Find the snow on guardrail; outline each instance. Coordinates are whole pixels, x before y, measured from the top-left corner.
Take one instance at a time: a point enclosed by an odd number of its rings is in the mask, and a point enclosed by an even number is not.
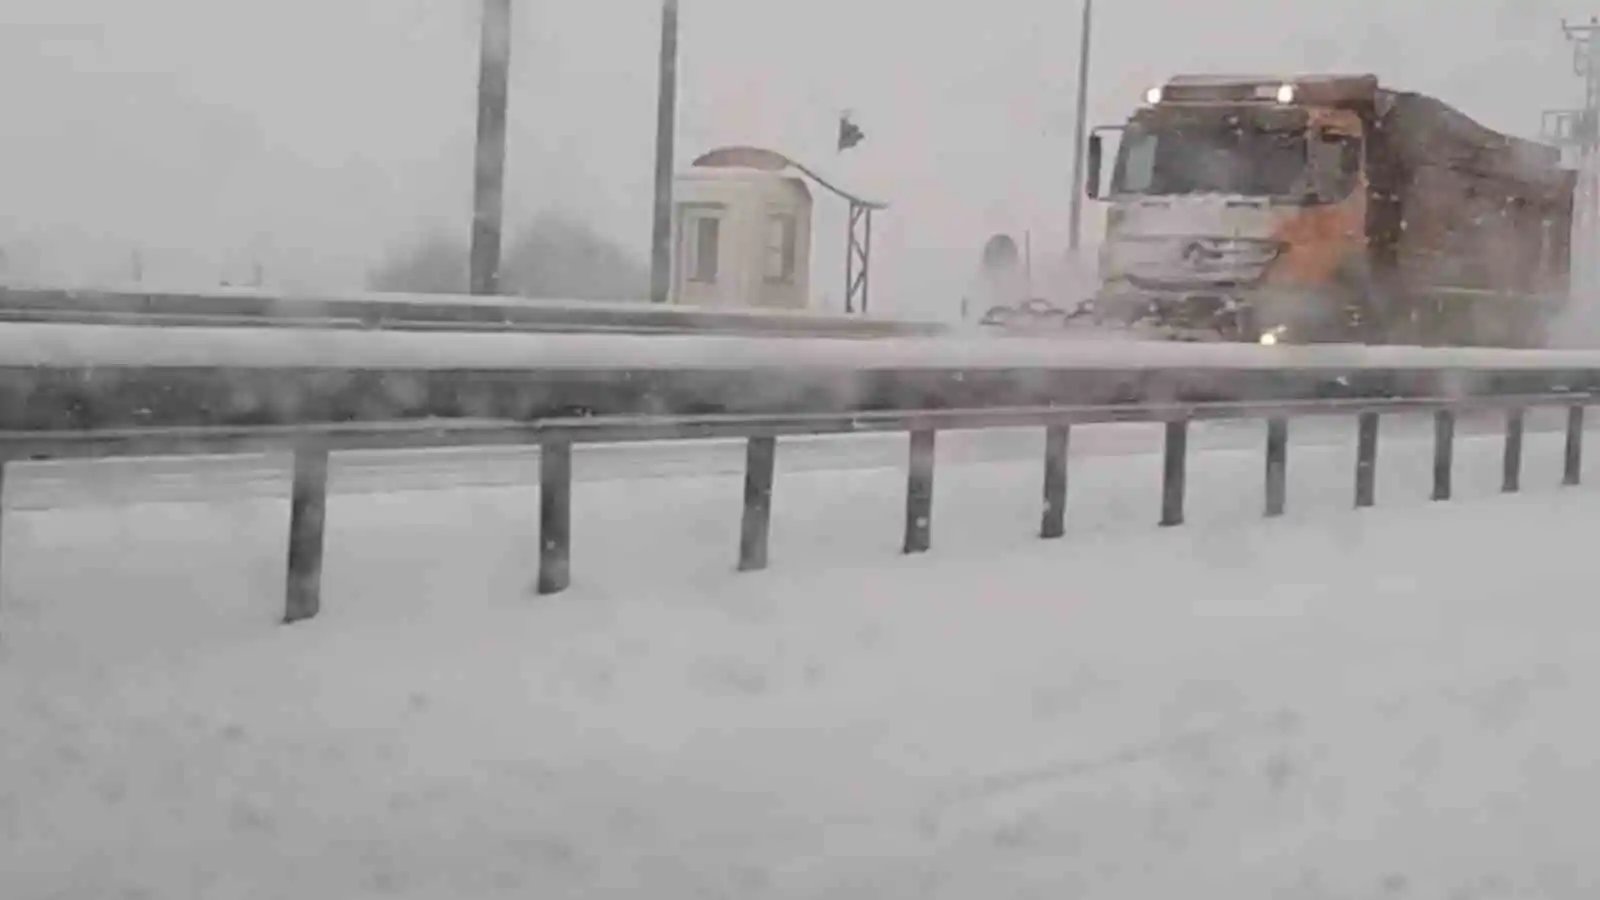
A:
[[[1342,345],[1278,346],[1152,342],[1083,342],[1010,337],[852,339],[678,335],[441,333],[251,328],[152,328],[133,326],[0,323],[0,357],[6,365],[46,368],[278,368],[459,370],[753,370],[1038,369],[1130,372],[1195,369],[1336,371],[1387,370],[1458,371],[1600,371],[1600,350],[1529,350]]]
[[[329,327],[339,325],[382,328],[462,328],[519,331],[654,333],[718,333],[856,337],[941,334],[949,331],[947,324],[889,317],[848,316],[803,309],[727,308],[492,296],[389,293],[310,292],[288,293],[241,287],[202,292],[140,289],[94,289],[0,285],[0,321],[42,321],[86,324],[191,325]]]

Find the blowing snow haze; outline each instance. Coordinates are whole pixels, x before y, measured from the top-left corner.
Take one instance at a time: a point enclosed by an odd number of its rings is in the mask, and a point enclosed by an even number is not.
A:
[[[9,0],[0,7],[0,194],[5,273],[32,281],[125,282],[136,266],[150,282],[186,287],[247,280],[258,263],[271,284],[357,288],[388,251],[437,232],[467,234],[478,34],[478,3],[459,0]],[[875,222],[874,303],[906,313],[941,312],[954,306],[989,233],[1030,231],[1041,263],[1066,247],[1078,7],[1064,0],[1014,0],[937,4],[913,0],[811,0],[803,5],[751,0],[683,0],[678,162],[731,142],[772,146],[893,207]],[[1457,0],[1451,3],[1300,0],[1100,0],[1095,26],[1090,124],[1120,121],[1146,87],[1173,72],[1373,71],[1393,86],[1430,92],[1494,128],[1534,137],[1542,108],[1577,105],[1579,87],[1557,24],[1561,15],[1587,19],[1586,7],[1540,0]],[[517,0],[508,172],[508,229],[549,209],[573,216],[645,259],[649,240],[658,3],[654,0]],[[819,197],[813,294],[840,303],[844,210]],[[836,116],[852,109],[868,140],[842,157],[834,152]],[[1099,210],[1085,209],[1090,241],[1099,227]]]

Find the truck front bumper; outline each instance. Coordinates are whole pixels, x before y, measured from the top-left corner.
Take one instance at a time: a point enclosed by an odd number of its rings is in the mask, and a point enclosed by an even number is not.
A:
[[[1276,344],[1328,340],[1344,311],[1321,292],[1291,288],[1269,287],[1184,290],[1149,290],[1126,285],[1106,285],[1077,310],[1078,321],[1167,340]]]

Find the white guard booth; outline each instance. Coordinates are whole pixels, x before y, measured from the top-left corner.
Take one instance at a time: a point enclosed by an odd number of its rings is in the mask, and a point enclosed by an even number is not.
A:
[[[754,148],[729,148],[704,155],[676,177],[674,187],[672,304],[712,307],[748,307],[792,310],[808,308],[813,206],[813,194],[801,173],[779,154]]]

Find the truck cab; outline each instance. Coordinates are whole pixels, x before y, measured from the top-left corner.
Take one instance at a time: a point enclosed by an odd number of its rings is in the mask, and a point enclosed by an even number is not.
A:
[[[1098,324],[1154,332],[1166,338],[1274,343],[1345,342],[1539,347],[1567,304],[1576,173],[1562,167],[1558,149],[1494,131],[1431,96],[1382,88],[1372,75],[1294,77],[1180,76],[1146,93],[1145,102],[1121,127],[1096,129],[1090,140],[1087,193],[1109,204],[1100,261],[1100,287],[1078,312]],[[1103,132],[1121,131],[1107,190],[1102,192]]]
[[[1101,128],[1091,138],[1089,194],[1110,200],[1100,258],[1101,288],[1087,306],[1096,321],[1192,340],[1278,341],[1323,339],[1348,330],[1363,318],[1360,283],[1369,208],[1365,121],[1349,102],[1376,92],[1376,80],[1369,77],[1298,79],[1179,76],[1147,93],[1146,103],[1123,124],[1107,193],[1101,193]]]

